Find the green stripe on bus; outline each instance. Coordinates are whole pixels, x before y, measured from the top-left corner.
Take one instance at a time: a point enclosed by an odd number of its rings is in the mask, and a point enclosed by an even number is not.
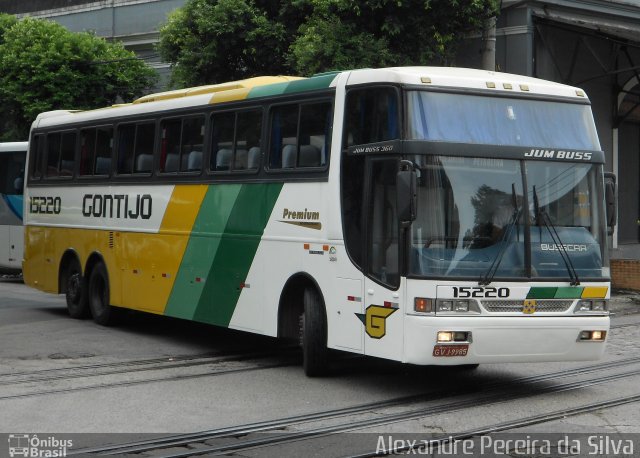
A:
[[[243,184],[231,212],[223,235],[209,271],[193,319],[195,320],[227,327],[230,322],[241,292],[240,284],[245,282],[259,245],[265,228],[283,185],[281,182],[271,184]]]
[[[263,97],[317,90],[328,88],[337,75],[336,74],[325,75],[282,83],[278,83],[262,86],[252,88],[246,98],[252,98]]]
[[[531,287],[527,295],[527,299],[553,299],[556,293],[557,287]]]
[[[238,184],[231,184],[227,185],[215,185],[209,186],[202,203],[197,217],[194,223],[190,237],[165,310],[165,314],[170,316],[187,319],[192,319],[201,296],[204,282],[198,282],[196,278],[204,279],[209,273],[230,215],[236,201],[242,185]]]
[[[584,287],[531,287],[527,295],[527,299],[576,299],[581,297]]]
[[[584,288],[580,287],[559,287],[554,297],[556,299],[580,299]]]
[[[313,77],[306,79],[291,81],[284,92],[288,94],[300,92],[310,91],[328,88],[336,77],[336,74],[328,74],[326,75]]]

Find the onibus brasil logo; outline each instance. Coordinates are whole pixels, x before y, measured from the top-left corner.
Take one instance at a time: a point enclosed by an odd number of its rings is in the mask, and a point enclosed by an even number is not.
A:
[[[8,438],[9,454],[10,458],[19,457],[34,457],[43,458],[66,457],[68,451],[73,445],[73,441],[69,439],[58,439],[52,436],[48,436],[40,439],[37,434],[9,434]]]

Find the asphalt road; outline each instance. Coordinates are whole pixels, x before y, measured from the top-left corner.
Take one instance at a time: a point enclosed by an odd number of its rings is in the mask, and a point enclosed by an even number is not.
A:
[[[40,293],[13,279],[1,278],[0,283],[0,433],[52,434],[99,433],[77,437],[75,445],[125,442],[154,433],[160,435],[191,433],[364,405],[370,406],[341,416],[328,415],[311,422],[293,422],[277,430],[290,433],[369,421],[354,430],[362,435],[343,434],[333,439],[287,442],[274,447],[249,448],[241,456],[341,456],[376,448],[378,437],[411,433],[439,435],[449,434],[571,409],[616,398],[640,397],[640,346],[640,294],[617,292],[612,299],[612,329],[605,358],[600,363],[615,363],[613,368],[599,368],[587,373],[562,373],[598,363],[567,363],[486,365],[469,372],[430,367],[414,367],[370,358],[338,357],[334,376],[312,380],[303,375],[298,351],[274,339],[138,313],[129,313],[118,327],[107,328],[96,325],[90,320],[73,320],[67,316],[63,297]],[[640,433],[640,401],[588,411],[504,429],[524,433]],[[383,404],[387,400],[427,394],[421,398],[390,407]],[[552,373],[559,374],[529,385],[520,379]],[[640,455],[640,442],[637,438],[634,453]],[[0,457],[8,453],[0,441]],[[395,420],[384,420],[392,413],[398,414]],[[584,386],[572,387],[567,384],[584,382]]]

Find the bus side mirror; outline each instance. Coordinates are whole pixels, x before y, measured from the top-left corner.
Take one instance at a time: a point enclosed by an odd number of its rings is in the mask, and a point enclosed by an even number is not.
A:
[[[612,235],[617,221],[617,196],[616,175],[612,173],[604,173],[605,197],[605,204],[606,206],[605,211],[607,223],[608,235]]]
[[[397,213],[399,221],[404,228],[416,219],[417,199],[417,193],[416,188],[417,178],[415,170],[402,170],[397,173],[396,186],[397,184]]]

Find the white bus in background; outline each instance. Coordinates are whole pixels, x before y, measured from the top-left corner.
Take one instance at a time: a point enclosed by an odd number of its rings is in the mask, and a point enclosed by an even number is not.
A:
[[[28,142],[6,142],[0,144],[0,271],[18,271],[22,269],[24,237],[23,228],[23,196],[25,161]]]

